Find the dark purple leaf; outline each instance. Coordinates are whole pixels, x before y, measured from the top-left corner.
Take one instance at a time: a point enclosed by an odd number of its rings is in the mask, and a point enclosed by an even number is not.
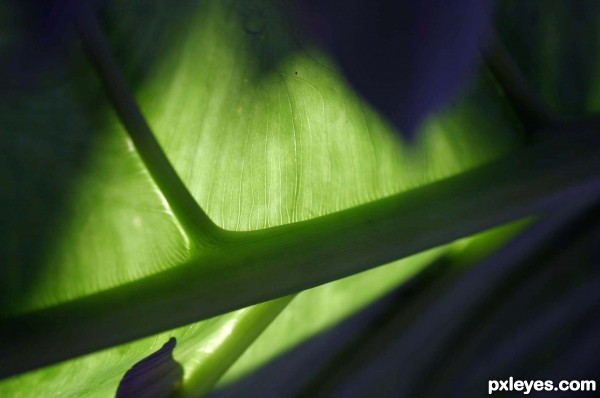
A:
[[[173,350],[177,344],[176,339],[173,337],[157,351],[135,364],[131,369],[127,371],[120,383],[116,395],[117,398],[164,398],[173,396],[181,384],[183,376],[183,367],[173,359]]]

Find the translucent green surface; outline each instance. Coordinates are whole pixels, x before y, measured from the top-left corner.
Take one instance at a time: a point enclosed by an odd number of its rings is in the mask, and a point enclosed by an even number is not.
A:
[[[361,204],[446,177],[504,154],[514,141],[512,120],[488,79],[483,75],[465,96],[444,113],[431,119],[414,147],[408,147],[344,82],[335,65],[317,50],[299,47],[274,6],[258,0],[239,2],[210,1],[186,8],[188,15],[169,48],[145,67],[143,77],[135,83],[137,98],[171,161],[203,209],[218,225],[231,230],[254,230],[304,220]],[[189,257],[189,240],[145,169],[122,127],[104,101],[94,98],[83,104],[69,89],[69,74],[57,73],[55,86],[39,94],[39,102],[25,102],[17,111],[24,116],[35,112],[39,120],[22,121],[9,112],[0,115],[16,132],[29,129],[32,136],[44,136],[45,131],[84,140],[95,133],[90,152],[69,189],[60,224],[39,260],[41,265],[22,292],[14,293],[4,312],[24,312],[61,303],[134,280],[180,264]],[[296,343],[343,318],[414,274],[444,250],[438,249],[302,293],[285,308],[288,299],[258,305],[172,331],[5,380],[0,381],[0,396],[112,396],[124,371],[175,335],[179,341],[174,357],[185,367],[185,382],[200,391],[207,390],[236,359],[262,330],[284,309],[268,333],[231,372],[227,379],[232,379]],[[120,24],[131,23],[137,8],[120,4],[108,24],[117,50],[120,41],[133,40]],[[138,23],[173,29],[179,21],[161,17],[161,5],[156,5]],[[119,57],[125,68],[144,58],[142,54],[121,52]],[[133,36],[140,49],[152,49],[152,35],[144,36]],[[48,139],[48,157],[57,156],[63,141]],[[30,278],[13,263],[13,279]],[[96,132],[90,128],[89,114],[95,114]],[[50,117],[60,108],[69,118]],[[75,55],[76,71],[87,68]]]

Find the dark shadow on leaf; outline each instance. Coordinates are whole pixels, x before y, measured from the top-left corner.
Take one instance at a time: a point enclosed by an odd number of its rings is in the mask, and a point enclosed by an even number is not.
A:
[[[350,82],[359,93],[394,124],[405,138],[411,138],[425,117],[441,108],[461,91],[462,87],[476,70],[478,52],[485,41],[492,1],[486,0],[463,0],[451,2],[440,0],[411,1],[407,0],[354,0],[342,2],[331,0],[303,0],[307,23],[314,36],[329,49]]]
[[[0,314],[9,314],[28,300],[36,283],[44,278],[48,261],[54,253],[74,215],[72,201],[80,180],[106,123],[109,106],[94,73],[79,46],[78,39],[71,25],[70,1],[40,1],[30,2],[9,1],[0,5],[0,21],[5,21],[0,49],[0,235]],[[117,3],[94,0],[93,4],[101,16],[121,64],[134,88],[141,83],[152,65],[173,47],[173,39],[185,25],[197,2],[190,0],[174,3],[165,1],[149,3],[140,1]]]
[[[61,237],[65,222],[69,217],[68,202],[91,152],[100,126],[96,113],[97,99],[93,89],[95,85],[89,74],[81,73],[77,65],[76,46],[72,33],[65,25],[65,16],[45,2],[13,2],[4,3],[0,12],[10,23],[3,32],[9,40],[0,44],[0,127],[0,242],[0,313],[8,312],[29,294],[30,289],[42,271],[47,254]],[[49,18],[61,26],[51,28]]]
[[[317,386],[331,375],[340,364],[354,356],[354,350],[368,341],[374,333],[389,324],[397,312],[406,310],[406,318],[416,317],[420,309],[432,302],[435,298],[431,293],[441,289],[460,275],[460,271],[452,267],[446,259],[442,258],[422,271],[415,277],[337,325],[304,342],[299,346],[283,354],[240,380],[217,389],[208,394],[209,398],[250,397],[284,397],[297,396],[301,393],[310,396],[314,392],[312,386]]]
[[[411,295],[384,299],[350,320],[310,340],[244,378],[211,393],[213,398],[274,396],[281,397],[361,397],[365,396],[424,397],[470,397],[487,395],[488,380],[506,380],[510,377],[521,380],[587,380],[596,378],[600,367],[600,345],[598,341],[600,298],[600,260],[597,242],[600,238],[600,203],[593,204],[588,202],[582,206],[565,205],[561,211],[533,226],[476,267],[452,274],[448,269],[418,285]],[[532,391],[533,395],[564,396],[552,391]]]

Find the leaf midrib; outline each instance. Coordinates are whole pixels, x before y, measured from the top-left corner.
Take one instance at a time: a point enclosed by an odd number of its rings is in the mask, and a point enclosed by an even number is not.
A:
[[[4,377],[217,315],[236,309],[297,292],[362,271],[549,208],[562,196],[590,192],[600,169],[597,133],[580,133],[579,141],[567,136],[557,137],[513,153],[499,160],[438,182],[347,210],[305,221],[257,231],[239,232],[219,230],[219,241],[185,264],[113,289],[49,308],[18,316],[9,316],[3,319],[0,337],[14,343],[0,351],[0,377]],[[58,344],[70,337],[88,335],[86,339],[78,338],[66,347]],[[233,295],[222,295],[222,291],[234,291]],[[60,352],[47,349],[61,346]]]

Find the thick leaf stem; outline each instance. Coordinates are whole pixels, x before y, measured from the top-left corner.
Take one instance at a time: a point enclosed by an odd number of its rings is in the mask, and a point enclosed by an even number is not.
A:
[[[205,245],[217,240],[220,230],[200,207],[178,175],[152,132],[150,127],[143,115],[111,51],[108,41],[87,1],[80,1],[75,23],[90,62],[100,79],[109,99],[135,146],[149,172],[163,194],[176,217],[189,234],[192,241],[201,245]]]
[[[221,314],[233,310],[294,293],[375,267],[495,226],[555,207],[574,197],[599,194],[600,188],[600,136],[594,132],[579,135],[577,141],[561,135],[537,142],[491,163],[447,179],[347,210],[301,222],[250,232],[226,232],[223,243],[179,266],[119,287],[49,308],[0,320],[0,339],[8,344],[0,345],[0,377],[8,376]],[[223,291],[235,292],[224,296]]]

